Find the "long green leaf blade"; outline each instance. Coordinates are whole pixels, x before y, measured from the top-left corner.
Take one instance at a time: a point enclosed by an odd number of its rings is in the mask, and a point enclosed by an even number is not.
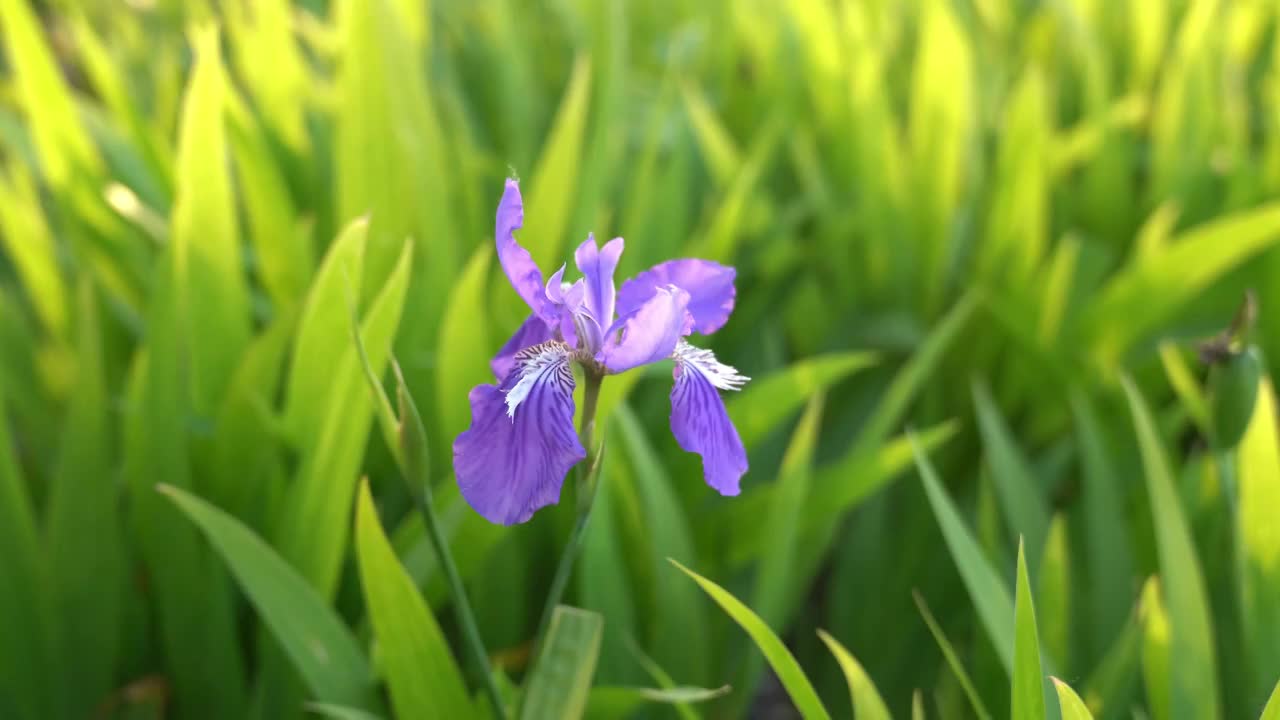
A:
[[[1137,386],[1126,378],[1124,384],[1139,441],[1156,535],[1162,587],[1171,625],[1170,658],[1171,709],[1173,718],[1216,718],[1220,716],[1216,656],[1211,618],[1205,584],[1190,532],[1154,420]]]
[[[366,603],[381,653],[381,664],[387,680],[396,717],[441,717],[462,718],[477,717],[477,712],[468,695],[457,665],[439,627],[412,580],[405,571],[383,531],[366,481],[360,486],[355,517],[356,552]]]
[[[315,697],[323,702],[372,709],[372,672],[359,646],[340,619],[307,582],[268,545],[230,515],[190,493],[174,487],[161,485],[159,489],[202,531],[219,554],[287,654]]]
[[[790,651],[770,628],[749,608],[720,586],[673,560],[670,562],[690,577],[741,627],[747,632],[766,658],[791,698],[797,709],[806,720],[815,719],[824,720],[830,717],[809,680]]]
[[[599,614],[565,606],[558,606],[554,612],[533,675],[529,680],[519,720],[555,720],[581,717],[586,710],[603,631],[603,619]]]

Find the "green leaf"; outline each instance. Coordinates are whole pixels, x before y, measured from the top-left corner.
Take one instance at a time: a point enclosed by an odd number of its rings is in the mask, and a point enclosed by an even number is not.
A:
[[[722,697],[731,690],[727,685],[716,689],[709,689],[679,686],[661,689],[649,688],[609,686],[596,686],[591,689],[584,715],[588,719],[610,720],[630,716],[639,711],[648,703],[656,703],[681,707],[693,703],[705,702]]]
[[[912,435],[917,467],[931,507],[941,529],[945,542],[983,625],[1006,671],[1013,677],[1015,671],[1014,654],[1015,637],[1007,619],[1014,616],[1014,606],[1007,587],[992,567],[941,484],[931,463]]]
[[[1093,720],[1093,716],[1080,698],[1067,684],[1056,678],[1052,678],[1056,689],[1062,720]]]
[[[565,606],[558,606],[554,612],[540,651],[533,675],[527,682],[520,720],[558,720],[562,718],[579,718],[585,712],[603,632],[603,619],[599,614]]]
[[[871,461],[872,472],[862,475],[863,471],[853,464],[851,455],[832,464],[817,468],[812,493],[832,499],[854,497],[854,505],[901,475],[913,462],[911,443],[908,437],[902,436],[883,444]],[[768,545],[767,539],[758,530],[773,505],[776,486],[772,484],[756,487],[724,510],[732,540],[729,545],[727,561],[730,567],[739,567],[757,558]],[[947,421],[923,430],[917,435],[917,440],[926,451],[937,449],[954,437],[958,430],[958,422]],[[855,496],[848,495],[849,489],[840,485],[854,472],[868,479]],[[811,500],[805,507],[809,511],[814,506]]]
[[[361,709],[338,705],[330,703],[307,703],[306,709],[315,714],[333,720],[383,720],[380,716]]]
[[[1158,346],[1159,355],[1168,380],[1191,417],[1203,432],[1210,432],[1210,411],[1207,397],[1198,380],[1188,366],[1177,344],[1171,341],[1164,341]]]
[[[801,601],[805,578],[797,577],[796,569],[803,549],[800,536],[799,519],[810,492],[813,461],[821,425],[825,396],[820,393],[813,396],[793,434],[780,468],[770,512],[760,530],[769,541],[760,560],[751,595],[751,606],[765,627],[786,627],[795,605]],[[747,658],[739,685],[742,692],[742,710],[754,694],[763,669],[761,661],[753,654]]]
[[[806,509],[805,531],[816,532],[855,505],[895,475],[882,475],[873,459],[880,448],[900,424],[910,405],[947,355],[977,307],[979,295],[969,291],[958,301],[918,347],[910,360],[899,369],[859,433],[852,447],[840,460],[821,471]]]
[[[78,306],[77,378],[63,435],[63,443],[46,510],[46,539],[51,579],[51,595],[60,635],[59,667],[64,677],[74,676],[77,681],[64,689],[70,714],[88,717],[113,687],[123,612],[121,592],[125,581],[125,561],[118,486],[104,470],[114,463],[110,442],[112,432],[98,305],[89,283],[80,286]]]
[[[1030,553],[1037,563],[1043,552],[1049,526],[1049,513],[1046,501],[1040,490],[1040,484],[1016,444],[1009,429],[992,400],[988,387],[981,380],[973,383],[973,396],[984,448],[1000,498],[1006,524],[1014,534],[1024,537]]]
[[[988,720],[992,717],[982,700],[968,673],[961,662],[953,646],[936,620],[933,616],[923,598],[918,592],[913,591],[913,598],[922,617],[944,656],[946,662],[962,688],[976,716],[984,720]]]
[[[457,718],[478,717],[477,709],[471,702],[457,665],[438,624],[394,552],[383,531],[366,481],[359,492],[355,517],[356,552],[366,604],[380,652],[380,664],[388,685],[395,715],[403,718],[448,717]]]
[[[731,135],[721,122],[705,95],[696,87],[687,84],[680,88],[685,110],[687,114],[704,162],[720,187],[727,187],[741,167],[742,162],[741,155]]]
[[[349,521],[343,518],[349,513],[356,486],[356,479],[373,419],[374,407],[357,349],[344,331],[345,347],[328,357],[328,382],[332,388],[327,404],[318,409],[322,422],[314,451],[303,457],[281,520],[277,545],[284,556],[327,597],[335,591],[348,538]],[[365,315],[361,329],[363,346],[367,351],[370,366],[377,372],[386,366],[403,307],[408,283],[411,246],[406,242],[395,270]],[[339,321],[345,321],[348,314],[340,312]]]
[[[1156,536],[1161,580],[1170,621],[1170,676],[1172,717],[1219,718],[1217,667],[1212,624],[1205,583],[1190,532],[1154,420],[1137,386],[1125,377],[1124,383],[1140,446]]]
[[[223,560],[314,696],[322,702],[368,709],[376,707],[373,701],[372,672],[357,642],[339,618],[305,579],[261,539],[228,514],[192,494],[171,486],[163,485],[158,488],[203,532]]]
[[[195,408],[208,413],[222,394],[249,339],[251,321],[248,289],[243,267],[237,221],[238,214],[226,160],[228,147],[224,116],[228,86],[220,59],[218,31],[206,28],[194,37],[196,60],[183,101],[176,166],[176,194],[171,222],[172,242],[180,279],[178,294],[186,323],[192,329],[187,338],[194,385]]]
[[[39,194],[34,179],[25,167],[19,165],[9,169],[8,177],[0,176],[0,237],[8,259],[25,288],[26,293],[46,331],[51,337],[66,341],[70,339],[70,312],[71,298],[57,260],[58,245],[41,208]]]
[[[280,310],[293,307],[303,301],[308,284],[315,270],[315,258],[309,223],[299,223],[284,168],[276,163],[265,128],[228,87],[228,99],[232,111],[229,118],[231,147],[245,211],[246,229],[253,249],[257,275],[276,308]],[[265,14],[274,14],[279,1],[256,4],[255,9],[272,6]],[[270,72],[254,72],[253,77],[276,76],[277,69]]]
[[[128,487],[131,528],[146,568],[158,618],[159,637],[173,685],[176,703],[195,718],[240,717],[245,699],[243,658],[237,646],[232,588],[224,568],[206,550],[195,527],[185,521],[155,489],[157,479],[186,490],[194,485],[186,422],[190,411],[182,351],[184,334],[195,330],[182,323],[177,288],[180,277],[172,246],[159,262],[148,302],[146,344],[135,361],[129,405],[132,409],[124,433],[124,476]]]
[[[741,627],[747,632],[768,661],[799,712],[807,720],[814,718],[827,719],[829,715],[810,682],[792,654],[773,631],[749,608],[714,582],[706,579],[672,559],[670,562],[690,577]]]
[[[849,689],[854,715],[859,720],[889,720],[891,716],[872,680],[858,661],[840,642],[823,630],[818,630],[818,635],[838,661]]]
[[[1171,706],[1172,697],[1171,682],[1171,632],[1168,613],[1161,596],[1161,588],[1157,578],[1151,577],[1144,586],[1141,598],[1141,610],[1143,618],[1142,670],[1149,711],[1153,720],[1168,720],[1172,717]]]
[[[489,264],[493,254],[488,245],[477,248],[450,292],[437,344],[440,349],[436,367],[436,382],[440,422],[439,433],[442,438],[453,438],[466,429],[470,418],[470,407],[466,390],[484,383],[492,382],[492,373],[486,360],[491,354],[486,327],[487,319],[485,303]]]
[[[324,415],[323,409],[330,403],[337,387],[332,383],[333,364],[351,344],[350,333],[349,308],[354,299],[359,297],[368,224],[365,219],[357,219],[345,227],[329,248],[313,280],[299,319],[287,384],[283,422],[299,450],[304,453],[313,452],[320,439],[320,429]]]
[[[1011,717],[1015,720],[1045,720],[1044,685],[1044,676],[1041,669],[1040,650],[1034,606],[1026,564],[1024,543],[1019,542],[1017,579],[1014,614],[1015,637],[1014,666],[1012,682]]]
[[[1280,720],[1280,682],[1277,683],[1258,720]]]
[[[1171,240],[1167,251],[1148,257],[1141,257],[1114,275],[1098,294],[1080,319],[1091,332],[1094,355],[1107,367],[1113,367],[1133,344],[1174,316],[1186,302],[1196,297],[1217,278],[1255,254],[1280,241],[1280,204],[1271,204],[1223,217],[1194,228]]]
[[[726,409],[746,447],[753,448],[812,396],[877,363],[876,355],[863,352],[844,352],[814,357],[799,361],[762,379],[754,380],[726,402]]]
[[[1268,379],[1263,379],[1251,420],[1237,451],[1237,494],[1235,535],[1238,587],[1241,606],[1241,621],[1246,648],[1251,657],[1253,673],[1252,692],[1262,695],[1280,668],[1280,644],[1270,639],[1280,638],[1280,529],[1276,521],[1276,511],[1280,506],[1280,425],[1274,384]]]
[[[52,49],[46,44],[47,35],[26,0],[3,0],[0,4],[0,26],[3,30],[5,55],[12,68],[12,78],[28,121],[44,174],[54,186],[60,188],[83,179],[80,173],[95,174],[99,169],[101,162],[88,134],[80,124],[75,102]]]
[[[1086,599],[1095,653],[1103,651],[1118,634],[1128,618],[1133,599],[1132,594],[1133,562],[1118,474],[1113,466],[1114,455],[1107,444],[1108,431],[1099,421],[1091,403],[1082,394],[1074,393],[1071,400],[1076,436],[1082,463],[1083,524],[1090,582],[1093,589]]]
[[[0,411],[0,552],[6,560],[0,563],[0,631],[4,646],[0,650],[0,691],[12,704],[14,711],[35,718],[48,716],[49,699],[44,681],[50,668],[46,633],[50,627],[43,614],[47,603],[44,590],[46,581],[40,565],[39,539],[26,483],[17,465],[7,417]]]
[[[1035,595],[1039,600],[1038,612],[1041,641],[1046,656],[1054,658],[1065,667],[1070,667],[1068,659],[1072,645],[1071,629],[1072,591],[1068,531],[1065,515],[1056,512],[1050,524],[1048,536],[1040,563]]]
[[[1096,712],[1106,717],[1118,717],[1126,711],[1135,692],[1140,666],[1144,629],[1141,598],[1135,610],[1130,614],[1126,623],[1117,634],[1085,682],[1087,704]]]
[[[589,104],[592,74],[591,58],[580,56],[575,60],[564,94],[530,181],[523,189],[526,194],[524,228],[521,233],[521,241],[539,268],[549,269],[560,265],[578,186]]]
[[[711,647],[708,612],[699,598],[697,588],[687,583],[667,583],[662,580],[670,572],[666,558],[693,563],[698,556],[688,516],[672,487],[672,480],[646,437],[644,428],[629,408],[623,404],[615,415],[615,427],[610,430],[620,436],[620,441],[610,443],[613,450],[622,452],[627,461],[609,464],[610,477],[621,487],[632,486],[626,492],[636,497],[641,514],[630,537],[629,551],[643,559],[641,579],[636,583],[647,596],[648,603],[640,606],[651,608],[645,615],[648,621],[647,648],[664,667],[686,682],[703,682],[709,678]]]

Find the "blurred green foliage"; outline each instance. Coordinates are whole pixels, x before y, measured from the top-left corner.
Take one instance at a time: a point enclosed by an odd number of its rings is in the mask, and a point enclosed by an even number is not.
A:
[[[492,527],[465,507],[452,481],[448,447],[468,421],[466,395],[525,312],[491,259],[491,219],[505,175],[520,175],[528,209],[522,239],[547,273],[589,231],[627,238],[623,277],[669,257],[699,255],[738,267],[737,310],[715,340],[717,355],[757,379],[727,404],[752,457],[741,498],[720,498],[702,484],[698,462],[668,439],[664,373],[610,379],[600,401],[608,453],[587,545],[547,654],[555,661],[530,677],[525,715],[768,717],[795,702],[811,716],[877,717],[1052,716],[1126,718],[1135,707],[1154,720],[1259,716],[1280,674],[1280,441],[1273,381],[1280,354],[1280,9],[1266,0],[834,0],[742,1],[511,0],[0,0],[0,718],[249,718],[485,715],[465,666],[444,580],[398,475],[387,412],[365,383],[398,361],[425,425],[436,507],[511,705],[572,508],[566,503],[517,528]],[[1215,445],[1218,406],[1190,342],[1224,328],[1249,287],[1258,293],[1262,380],[1237,447]]]

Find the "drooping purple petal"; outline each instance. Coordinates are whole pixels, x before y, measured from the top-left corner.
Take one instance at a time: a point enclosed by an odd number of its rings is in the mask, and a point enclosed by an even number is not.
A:
[[[620,316],[625,316],[645,303],[659,287],[674,285],[688,292],[690,296],[688,310],[694,320],[693,329],[702,334],[711,334],[723,326],[734,308],[736,293],[734,282],[736,275],[736,269],[710,261],[698,259],[678,259],[662,263],[624,282],[617,295],[617,311]]]
[[[658,288],[649,300],[629,315],[620,318],[608,332],[602,348],[595,356],[609,371],[616,373],[671,357],[677,343],[688,331],[690,318],[686,310],[690,295],[680,288],[669,286]]]
[[[499,260],[513,288],[537,315],[550,324],[556,319],[544,292],[542,274],[527,250],[518,244],[513,233],[523,225],[523,206],[517,180],[507,179],[502,197],[496,214],[495,239]]]
[[[682,342],[676,350],[675,382],[671,394],[671,429],[681,449],[701,455],[705,481],[722,495],[734,496],[740,493],[739,480],[748,468],[746,452],[739,435],[728,416],[718,390],[737,390],[748,380],[733,368],[719,363],[710,351],[699,349]]]
[[[549,342],[518,352],[513,369],[500,386],[482,385],[471,390],[472,425],[455,439],[453,446],[454,469],[461,493],[474,510],[493,523],[508,525],[524,522],[538,509],[558,501],[563,480],[569,469],[587,455],[573,428],[573,375],[569,363],[572,350],[561,342]]]
[[[598,249],[594,237],[590,233],[588,237],[575,251],[575,261],[579,269],[583,273],[586,286],[584,302],[587,309],[600,328],[608,328],[613,322],[616,292],[613,277],[621,254],[624,248],[623,238],[615,238]]]
[[[506,378],[514,367],[516,354],[529,347],[546,342],[553,339],[553,332],[546,322],[536,315],[530,315],[502,347],[491,361],[491,368],[496,378],[500,380]]]

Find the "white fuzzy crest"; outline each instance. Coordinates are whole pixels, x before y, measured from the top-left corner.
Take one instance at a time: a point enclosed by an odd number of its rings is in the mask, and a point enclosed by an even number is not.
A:
[[[556,341],[550,341],[529,347],[516,354],[515,361],[520,373],[518,381],[506,394],[507,415],[513,419],[517,408],[522,403],[545,372],[569,373],[568,384],[572,386],[572,376],[567,363],[573,352],[566,344]],[[563,384],[565,378],[559,378]]]
[[[682,340],[676,344],[673,356],[677,363],[689,366],[701,373],[715,387],[722,390],[739,390],[751,379],[739,373],[736,368],[720,363],[715,357],[712,351],[695,347]]]

